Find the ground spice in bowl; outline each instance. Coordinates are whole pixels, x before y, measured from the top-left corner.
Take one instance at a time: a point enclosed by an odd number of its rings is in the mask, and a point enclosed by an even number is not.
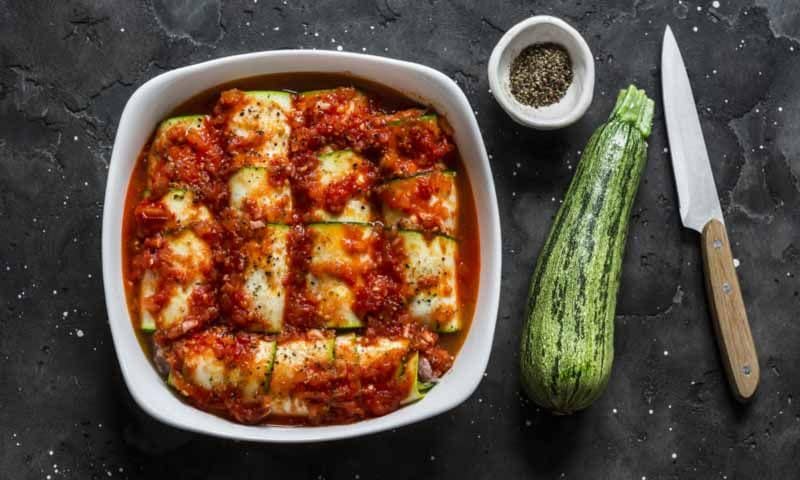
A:
[[[568,52],[563,46],[552,43],[542,43],[528,46],[512,61],[510,72],[510,84],[512,96],[522,104],[538,108],[557,103],[565,94],[573,79],[572,63]]]

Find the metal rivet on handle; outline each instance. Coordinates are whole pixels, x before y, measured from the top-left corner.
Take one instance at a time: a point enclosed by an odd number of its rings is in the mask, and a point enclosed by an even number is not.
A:
[[[750,375],[751,371],[751,369],[749,365],[744,365],[742,369],[742,372],[746,375]]]
[[[713,245],[715,249],[720,249],[722,245],[722,241],[718,239],[717,239],[713,241]]]
[[[731,292],[731,287],[729,283],[725,282],[722,285],[723,292],[727,294]]]

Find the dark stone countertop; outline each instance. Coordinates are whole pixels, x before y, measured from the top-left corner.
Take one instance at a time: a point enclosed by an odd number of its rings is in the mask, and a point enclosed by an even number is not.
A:
[[[291,0],[277,1],[28,2],[0,0],[0,215],[4,232],[0,248],[0,478],[304,478],[335,479],[406,478],[567,478],[650,479],[797,478],[800,451],[800,364],[800,108],[800,16],[790,0],[676,2],[651,0],[499,2],[381,0],[373,2]],[[151,419],[135,406],[121,379],[106,320],[100,262],[102,199],[115,130],[123,105],[137,86],[165,70],[234,53],[296,47],[333,49],[388,55],[433,66],[455,79],[472,102],[491,156],[504,228],[502,299],[492,358],[481,387],[465,404],[432,420],[372,437],[319,445],[289,446],[236,443],[177,431]],[[608,390],[589,410],[571,417],[550,417],[522,399],[518,383],[517,348],[529,275],[587,136],[607,116],[617,90],[633,81],[660,99],[659,64],[662,33],[667,22],[673,27],[689,68],[760,357],[763,378],[756,400],[746,408],[734,403],[723,377],[704,294],[698,236],[680,225],[660,101],[649,151],[649,160],[633,213],[616,322],[616,362]],[[485,62],[503,31],[532,14],[553,14],[568,20],[584,34],[595,55],[598,81],[593,106],[578,124],[558,132],[536,133],[513,124],[489,94]]]

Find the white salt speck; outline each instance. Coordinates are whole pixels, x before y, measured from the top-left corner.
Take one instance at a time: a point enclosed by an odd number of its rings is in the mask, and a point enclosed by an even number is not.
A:
[[[649,409],[648,413],[651,415],[653,415],[654,412],[653,409]]]
[[[702,6],[699,6],[698,4],[697,9],[698,13],[700,11],[702,11]]]
[[[693,26],[692,29],[694,33],[695,31],[695,33],[699,31],[697,30],[699,30],[697,26]]]
[[[73,139],[74,141],[78,141],[79,137],[78,136],[74,136]]]
[[[554,198],[556,197],[552,197],[551,200],[553,202],[555,202],[556,199]]]
[[[787,277],[791,277],[792,276],[791,272],[787,272],[786,275]]]
[[[666,350],[664,350],[663,354],[664,356],[668,356],[669,354],[670,353]]]
[[[714,0],[712,3],[712,7],[716,9],[719,8],[720,8],[720,2],[716,0]]]
[[[64,311],[63,313],[62,311],[62,317],[65,318],[68,316],[68,311]]]
[[[344,48],[340,45],[336,47],[337,51],[342,51],[343,49]]]
[[[666,146],[663,150],[664,153],[668,153],[669,151],[669,150]]]
[[[331,38],[331,43],[335,43],[335,38]]]
[[[369,28],[371,29],[369,30],[375,30],[375,26],[373,25],[372,24]]]
[[[84,336],[84,332],[80,329],[77,329],[75,333],[78,338],[82,338]],[[101,429],[101,426],[100,427]]]
[[[53,450],[49,450],[48,453],[51,456],[53,456],[54,452]]]
[[[366,50],[366,47],[363,47],[361,48],[362,52],[366,52],[367,48]]]
[[[431,455],[430,458],[431,461],[434,461],[436,457],[433,455]]]
[[[246,22],[246,26],[248,26],[248,27],[252,24],[249,22],[250,21]]]
[[[613,408],[612,411],[613,414],[617,414],[618,412],[619,411],[615,408]]]
[[[740,263],[739,259],[735,258],[733,260],[733,264],[735,268],[737,268],[739,267],[741,263]]]
[[[779,106],[777,109],[780,113],[781,112],[783,111],[783,108]]]
[[[669,432],[673,431],[673,428],[672,427],[668,427],[668,431],[671,431]]]
[[[317,37],[319,37],[319,33],[318,32],[314,32],[314,36]]]
[[[533,423],[529,420],[526,420],[525,423],[526,427],[530,427],[532,424]]]
[[[673,452],[671,455],[671,457],[673,460],[677,459],[677,453]]]

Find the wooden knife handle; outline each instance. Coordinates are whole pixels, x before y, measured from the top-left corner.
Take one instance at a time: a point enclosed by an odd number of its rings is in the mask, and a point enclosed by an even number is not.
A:
[[[754,395],[758,385],[760,374],[759,364],[734,264],[728,237],[725,227],[720,221],[713,219],[704,226],[702,234],[702,251],[707,292],[712,312],[714,325],[722,358],[731,388],[739,401],[746,402]]]

